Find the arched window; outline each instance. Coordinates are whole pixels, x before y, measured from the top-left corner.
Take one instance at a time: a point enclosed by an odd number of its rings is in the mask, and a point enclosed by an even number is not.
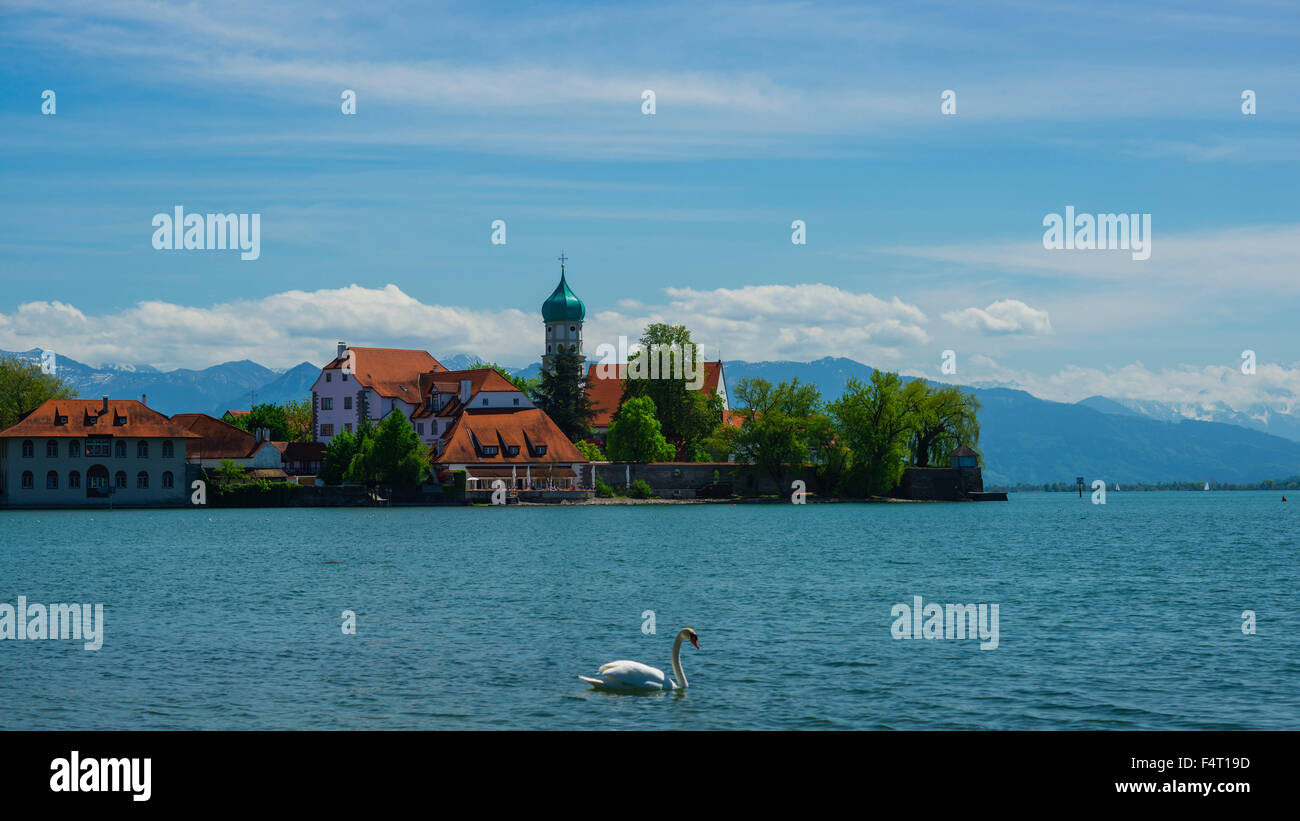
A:
[[[34,489],[34,474],[30,471],[24,471],[21,480],[21,485],[23,489]]]
[[[127,474],[123,471],[119,471],[115,473],[114,484],[116,488],[123,489],[127,488]]]
[[[58,489],[59,483],[57,471],[47,471],[46,485],[47,489]]]
[[[22,458],[34,458],[34,446],[31,440],[24,440],[22,444]]]
[[[165,440],[162,445],[162,454],[163,458],[174,458],[174,443],[170,440]]]
[[[69,457],[76,458],[80,456],[80,442],[77,440],[71,440],[69,443]]]
[[[74,470],[69,473],[68,486],[73,489],[79,489],[81,486],[81,480],[80,473]]]
[[[171,471],[164,471],[161,478],[161,488],[170,489],[174,487],[174,478]]]
[[[147,440],[139,440],[137,444],[137,458],[148,458],[149,444]]]
[[[148,489],[149,485],[149,477],[147,471],[140,471],[137,475],[137,489]]]
[[[114,443],[114,456],[117,458],[126,458],[126,449],[125,442],[119,440]]]
[[[552,347],[553,346],[549,345],[547,347],[547,352],[549,355],[552,351]]]
[[[47,458],[58,458],[58,441],[54,439],[51,439],[47,441],[46,453],[47,451]]]

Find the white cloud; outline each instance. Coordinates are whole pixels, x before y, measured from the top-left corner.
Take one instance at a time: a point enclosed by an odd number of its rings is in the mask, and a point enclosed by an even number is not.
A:
[[[943,318],[959,328],[997,335],[1024,335],[1037,336],[1051,333],[1051,327],[1047,311],[1035,309],[1018,300],[998,300],[983,309],[972,307],[943,314]]]
[[[38,346],[89,364],[149,364],[159,368],[205,367],[224,361],[250,359],[271,367],[288,367],[305,360],[322,363],[331,356],[337,339],[353,345],[421,348],[441,357],[463,352],[521,366],[541,358],[540,316],[515,309],[484,310],[424,304],[391,284],[381,288],[349,287],[311,291],[296,290],[198,308],[151,299],[114,313],[89,317],[68,303],[31,302],[0,318],[0,349],[25,350]],[[667,288],[670,303],[649,306],[633,300],[618,303],[620,310],[590,314],[584,330],[589,357],[601,342],[616,344],[619,334],[635,340],[650,321],[687,325],[710,357],[721,351],[729,358],[774,358],[805,359],[828,355],[852,356],[873,361],[898,359],[901,347],[927,343],[923,313],[913,305],[818,284],[795,286],[756,286],[708,291]]]

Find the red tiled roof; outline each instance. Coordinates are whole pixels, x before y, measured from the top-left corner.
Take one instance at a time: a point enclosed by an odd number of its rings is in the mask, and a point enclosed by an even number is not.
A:
[[[194,434],[137,400],[107,400],[107,412],[102,412],[106,400],[72,399],[49,399],[10,428],[0,432],[0,437],[82,437],[96,435],[148,438],[195,438]],[[125,425],[114,424],[119,417],[126,417]],[[64,424],[56,423],[59,417],[67,418]]]
[[[723,424],[738,428],[742,427],[745,421],[750,415],[749,411],[723,410]]]
[[[223,413],[223,417],[227,415],[237,418],[247,415],[251,412],[247,410],[242,410],[228,409]]]
[[[296,461],[309,462],[322,460],[325,447],[325,443],[312,441],[314,442],[299,442],[273,443],[280,449],[284,459],[290,461]]]
[[[436,460],[438,464],[491,464],[586,463],[586,459],[547,415],[538,408],[502,409],[468,410],[461,414],[444,435],[445,451]],[[481,445],[498,447],[496,456],[483,456],[474,448],[474,437]],[[527,446],[531,442],[532,446],[545,445],[547,449],[544,455],[534,455]],[[519,453],[513,457],[507,455],[506,446],[519,446]]]
[[[348,359],[347,353],[353,354],[351,359],[357,381],[382,396],[401,399],[410,403],[418,403],[420,399],[420,385],[421,375],[433,371],[444,371],[443,366],[427,351],[411,349],[364,348],[348,348],[344,356],[337,358],[325,366],[324,370],[340,369]]]
[[[595,427],[607,427],[611,424],[613,416],[617,412],[624,388],[623,382],[626,376],[627,366],[617,365],[617,377],[611,375],[607,378],[599,378],[599,364],[593,364],[589,366],[586,381],[586,394],[595,411],[591,424]],[[601,370],[610,370],[607,367]]]
[[[491,367],[456,371],[439,371],[421,374],[419,378],[419,386],[421,406],[410,418],[425,418],[433,415],[444,417],[457,415],[461,409],[459,398],[460,382],[465,379],[471,381],[470,400],[481,390],[496,392],[516,392],[522,394],[520,390]],[[431,392],[453,395],[453,399],[436,412],[429,410],[423,402]]]
[[[198,437],[199,441],[189,446],[190,454],[204,459],[247,458],[260,447],[254,435],[224,421],[202,413],[174,414],[172,421]]]

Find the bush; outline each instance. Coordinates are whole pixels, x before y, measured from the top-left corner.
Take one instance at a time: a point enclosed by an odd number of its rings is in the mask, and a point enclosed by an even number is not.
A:
[[[583,440],[575,443],[575,447],[588,461],[599,462],[607,461],[605,454],[600,450],[599,446],[589,441]]]
[[[632,482],[628,492],[629,498],[642,499],[646,499],[650,498],[654,495],[651,486],[644,480],[639,479]]]
[[[278,482],[271,482],[261,479],[250,482],[211,485],[209,489],[209,504],[215,507],[276,507],[289,505],[297,494],[304,489],[296,483]]]
[[[615,495],[614,488],[598,477],[597,476],[595,484],[596,490],[596,495],[601,498],[611,498]]]

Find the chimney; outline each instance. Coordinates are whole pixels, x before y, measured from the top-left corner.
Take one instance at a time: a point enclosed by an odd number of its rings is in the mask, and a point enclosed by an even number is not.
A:
[[[109,397],[106,395],[102,395],[102,403],[100,411],[100,414],[107,414],[108,410],[108,405]]]
[[[460,382],[460,386],[459,397],[462,404],[468,404],[470,399],[472,384],[472,380],[466,379],[462,379]]]
[[[347,349],[347,344],[343,341],[339,341],[337,344],[337,351],[336,358],[342,358],[344,354]]]
[[[147,406],[147,394],[142,393],[141,400],[141,404]]]

